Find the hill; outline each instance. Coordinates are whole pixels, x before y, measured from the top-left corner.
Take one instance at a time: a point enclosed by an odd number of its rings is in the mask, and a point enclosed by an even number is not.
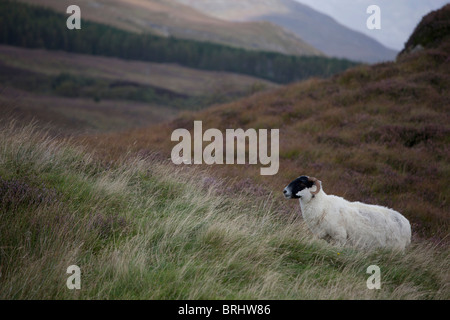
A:
[[[334,247],[310,237],[303,223],[283,214],[282,206],[266,198],[256,198],[242,190],[235,190],[197,170],[184,170],[154,158],[133,158],[121,164],[104,166],[88,153],[67,143],[57,142],[31,127],[19,128],[9,125],[0,128],[0,211],[2,222],[0,226],[0,295],[2,299],[274,299],[449,299],[448,276],[448,250],[424,243],[413,243],[406,253],[379,250],[367,252]],[[367,266],[377,264],[383,272],[381,290],[367,290]],[[68,279],[67,268],[73,265],[79,266],[81,273],[81,289],[69,291],[66,285]]]
[[[378,3],[381,10],[382,26],[381,30],[370,30],[366,28],[366,23],[369,16],[366,12],[368,7],[371,3],[364,1],[359,1],[356,3],[352,0],[328,0],[325,2],[317,2],[314,0],[294,0],[331,16],[341,23],[354,30],[357,30],[377,40],[387,47],[398,51],[402,50],[406,41],[422,18],[428,13],[441,7],[449,1],[445,0],[421,1],[396,1],[382,2]]]
[[[103,24],[84,20],[82,30],[69,30],[66,26],[66,16],[46,8],[5,0],[0,3],[0,43],[10,45],[31,48],[44,48],[50,50],[60,50],[77,53],[114,57],[125,59],[162,63],[176,63],[183,66],[205,70],[218,71],[224,71],[249,75],[280,83],[285,83],[307,78],[313,76],[327,76],[346,69],[356,63],[343,59],[330,58],[315,56],[292,56],[271,52],[246,50],[218,44],[151,35],[134,33]]]
[[[318,177],[322,181],[326,192],[343,196],[349,199],[388,206],[400,211],[413,222],[413,232],[416,237],[435,237],[441,240],[449,235],[450,210],[448,201],[450,173],[449,159],[450,127],[449,97],[450,78],[449,61],[450,43],[447,36],[441,36],[430,45],[416,38],[424,27],[420,25],[409,41],[419,41],[422,49],[400,55],[396,61],[369,66],[360,66],[328,79],[313,79],[255,95],[229,104],[218,106],[196,113],[186,113],[169,123],[144,129],[128,131],[119,135],[115,134],[86,138],[86,142],[90,144],[100,157],[111,159],[121,158],[128,150],[142,153],[160,149],[167,158],[174,144],[170,140],[172,130],[179,128],[192,129],[194,120],[203,120],[203,128],[217,128],[223,130],[230,128],[280,128],[280,170],[276,176],[264,177],[259,175],[259,166],[214,166],[214,172],[219,176],[233,178],[243,186],[249,178],[256,182],[255,192],[274,192],[274,198],[282,198],[281,190],[294,178],[302,174]],[[446,18],[437,25],[449,22],[445,14],[450,8],[448,4],[438,14],[433,13],[423,18],[424,24],[434,16]],[[298,210],[298,204],[290,203],[292,210]]]
[[[372,63],[391,60],[395,59],[396,51],[387,48],[377,41],[361,33],[350,29],[338,23],[331,17],[293,0],[270,0],[266,1],[252,0],[228,0],[220,1],[198,0],[177,0],[177,1],[193,7],[200,11],[215,17],[231,21],[268,21],[280,26],[293,33],[328,56],[346,58],[352,60]]]
[[[190,7],[173,0],[117,0],[113,1],[101,0],[94,1],[88,0],[81,0],[76,2],[82,11],[82,18],[114,26],[129,31],[144,33],[150,33],[167,37],[172,36],[177,38],[211,42],[252,50],[270,51],[294,55],[323,55],[320,51],[305,42],[297,36],[281,27],[266,21],[262,21],[235,23],[215,18],[204,14]],[[21,0],[33,4],[39,4],[56,10],[65,14],[67,7],[73,3],[68,0]]]
[[[0,103],[2,110],[2,121],[12,116],[25,124],[33,119],[49,124],[54,132],[65,135],[83,132],[114,131],[145,126],[173,118],[182,110],[200,109],[215,103],[230,101],[257,91],[277,87],[273,83],[253,77],[223,72],[202,71],[171,64],[162,64],[127,60],[38,49],[27,49],[0,45]]]
[[[207,71],[184,67],[174,64],[157,63],[125,60],[123,59],[71,53],[59,51],[52,51],[40,49],[27,49],[16,47],[0,45],[0,60],[4,67],[17,68],[16,73],[27,71],[49,76],[56,76],[63,73],[90,78],[100,78],[113,81],[152,87],[156,90],[166,90],[174,95],[178,94],[182,96],[203,96],[220,89],[223,94],[241,94],[250,90],[252,86],[258,84],[267,88],[274,88],[279,86],[269,81],[249,76],[223,72]],[[8,76],[12,78],[16,74],[12,73]]]

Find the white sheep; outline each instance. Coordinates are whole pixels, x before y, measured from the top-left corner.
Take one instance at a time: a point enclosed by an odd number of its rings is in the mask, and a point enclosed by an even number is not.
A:
[[[341,197],[326,194],[322,189],[322,183],[314,177],[301,176],[289,184],[283,191],[286,198],[299,198],[302,215],[310,231],[321,239],[330,239],[340,245],[350,245],[365,248],[372,248],[383,247],[403,250],[411,241],[411,227],[409,222],[405,217],[395,210],[376,205],[370,205],[359,202],[350,202]]]

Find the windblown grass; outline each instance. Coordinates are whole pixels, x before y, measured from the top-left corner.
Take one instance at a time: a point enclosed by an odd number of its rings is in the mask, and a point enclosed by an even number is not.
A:
[[[75,148],[68,142],[58,142],[36,131],[33,127],[17,128],[11,125],[0,130],[0,299],[324,299],[449,299],[449,249],[417,241],[404,253],[382,250],[363,252],[350,248],[342,249],[312,238],[304,224],[269,196],[255,197],[245,189],[234,189],[224,181],[218,180],[199,170],[182,170],[154,157],[133,158],[111,166],[103,165],[82,150]],[[368,290],[366,268],[373,263],[381,268],[382,290]],[[81,268],[81,290],[68,290],[66,268],[74,264]]]

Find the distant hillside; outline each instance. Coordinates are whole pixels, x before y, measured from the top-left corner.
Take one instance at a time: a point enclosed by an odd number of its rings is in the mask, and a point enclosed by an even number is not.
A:
[[[128,84],[145,87],[149,87],[184,97],[189,96],[204,96],[215,92],[229,95],[246,93],[252,90],[252,86],[259,86],[267,88],[273,88],[279,86],[271,82],[249,76],[223,72],[207,71],[184,67],[174,64],[170,64],[135,61],[97,56],[39,49],[28,49],[17,47],[0,45],[0,64],[4,66],[32,72],[48,76],[56,76],[65,73],[81,77],[100,78],[115,82],[115,86]],[[12,80],[19,72],[8,74],[8,79]]]
[[[177,1],[191,6],[205,13],[230,21],[269,21],[283,27],[298,36],[309,44],[330,56],[347,58],[356,61],[369,62],[371,63],[395,59],[396,52],[385,47],[375,40],[359,32],[350,29],[338,23],[331,17],[316,11],[309,7],[292,0],[269,0],[265,1],[253,0],[221,0],[217,1],[205,0],[177,0]]]
[[[27,49],[0,45],[0,106],[2,110],[1,121],[11,115],[24,123],[33,118],[49,124],[60,133],[68,134],[89,131],[117,131],[122,129],[139,127],[171,119],[182,110],[197,110],[216,103],[231,101],[258,91],[277,87],[274,83],[243,75],[221,72],[203,71],[174,65],[135,61],[38,49]]]
[[[3,0],[0,4],[0,43],[31,48],[43,48],[51,50],[61,50],[78,53],[116,57],[126,59],[165,63],[175,63],[185,66],[204,70],[223,71],[249,75],[280,83],[286,83],[314,76],[329,76],[356,64],[347,60],[313,56],[304,57],[283,55],[278,53],[246,50],[207,42],[202,42],[135,33],[122,30],[114,27],[89,21],[84,21],[82,29],[73,31],[66,28],[66,16],[46,8]]]
[[[305,42],[292,32],[287,31],[279,26],[267,21],[262,21],[235,23],[226,21],[209,16],[173,0],[101,0],[78,0],[76,4],[82,9],[82,18],[110,25],[130,31],[151,33],[157,35],[217,43],[245,49],[269,51],[297,55],[323,55],[320,51]],[[65,14],[68,6],[74,3],[69,0],[20,0],[25,2],[47,6]]]
[[[194,120],[203,120],[203,129],[210,128],[280,128],[280,171],[275,177],[259,176],[259,166],[214,166],[214,173],[244,182],[246,178],[251,178],[281,198],[283,187],[294,178],[302,174],[318,177],[323,181],[324,191],[348,198],[391,207],[405,214],[413,223],[414,234],[442,238],[449,234],[450,226],[448,193],[450,195],[450,90],[450,49],[449,32],[446,28],[445,35],[437,37],[432,46],[406,54],[400,55],[397,61],[369,66],[359,66],[327,80],[309,80],[200,112],[186,114],[167,124],[123,133],[92,137],[91,144],[100,156],[110,159],[121,157],[133,142],[132,150],[139,152],[146,150],[162,150],[167,157],[174,144],[170,140],[171,132],[178,127],[192,129]],[[422,19],[426,26],[420,26],[410,40],[417,43],[416,34],[423,34],[418,30],[428,30],[437,21],[429,17],[444,17],[447,24],[449,20],[445,14],[450,10],[450,5]],[[293,210],[298,210],[298,204],[291,203]]]

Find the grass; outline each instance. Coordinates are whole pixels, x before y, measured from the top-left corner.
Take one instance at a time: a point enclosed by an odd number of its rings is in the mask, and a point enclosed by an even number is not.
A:
[[[267,195],[256,197],[248,191],[248,185],[237,188],[225,180],[214,178],[205,170],[176,168],[155,156],[129,158],[111,165],[105,165],[69,141],[58,142],[30,126],[23,128],[11,124],[0,129],[0,271],[0,299],[450,299],[448,271],[449,255],[448,247],[437,246],[428,242],[414,241],[405,253],[385,250],[363,252],[350,248],[341,249],[313,238],[302,221],[282,204]],[[382,274],[382,290],[368,290],[366,268],[373,264],[380,266]],[[74,264],[81,268],[81,290],[68,290],[66,268]]]

